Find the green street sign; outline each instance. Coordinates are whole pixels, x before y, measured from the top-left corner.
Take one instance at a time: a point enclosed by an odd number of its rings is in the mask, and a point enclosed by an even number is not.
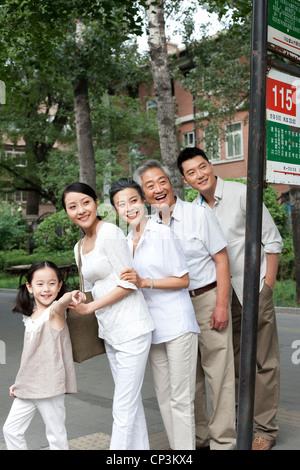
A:
[[[267,155],[266,178],[268,182],[285,184],[300,185],[300,104],[299,100],[300,86],[300,80],[292,75],[286,74],[272,68],[267,75],[266,123],[266,130],[267,140],[266,151]]]
[[[300,0],[269,0],[268,32],[268,44],[270,49],[287,56],[293,60],[300,61]]]

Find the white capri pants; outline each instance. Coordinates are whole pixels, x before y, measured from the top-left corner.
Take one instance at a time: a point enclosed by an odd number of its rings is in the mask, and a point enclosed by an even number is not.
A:
[[[115,385],[113,404],[113,423],[111,440],[110,445],[110,450],[149,450],[149,441],[141,393],[147,360],[151,343],[151,332],[131,340],[117,345],[110,345],[106,343],[106,350]]]
[[[65,395],[59,395],[59,396],[42,399],[27,400],[18,398],[14,399],[10,412],[3,428],[3,432],[6,444],[8,450],[28,450],[27,444],[24,435],[35,413],[36,409],[40,412],[46,428],[46,436],[49,444],[50,450],[69,450],[68,443],[65,425],[65,418],[66,416],[64,403]]]

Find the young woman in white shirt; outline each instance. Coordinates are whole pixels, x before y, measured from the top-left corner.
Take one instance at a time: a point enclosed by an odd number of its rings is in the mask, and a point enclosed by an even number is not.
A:
[[[130,225],[131,231],[127,238],[133,258],[133,269],[125,269],[121,276],[121,280],[135,283],[142,290],[151,315],[155,325],[155,329],[152,334],[152,343],[150,353],[150,359],[158,402],[171,448],[175,450],[195,450],[194,399],[197,356],[197,336],[200,331],[196,321],[193,306],[188,292],[189,278],[187,264],[179,243],[174,239],[170,230],[166,226],[147,219],[145,212],[144,197],[141,187],[130,178],[122,178],[113,184],[109,192],[111,202],[120,217]]]
[[[99,336],[103,338],[115,385],[113,404],[113,425],[110,446],[110,450],[149,450],[149,442],[141,394],[141,389],[151,341],[151,332],[154,326],[142,293],[134,284],[120,279],[121,272],[125,269],[131,267],[131,260],[126,239],[122,231],[113,224],[101,220],[97,215],[97,197],[95,191],[89,186],[83,183],[71,183],[64,191],[62,201],[64,207],[69,218],[82,229],[85,235],[81,244],[81,251],[82,273],[85,284],[85,289],[91,291],[94,301],[88,304],[82,304],[82,308],[76,307],[72,309],[81,314],[88,314],[95,311],[99,328]],[[78,243],[74,249],[76,261],[78,264]]]

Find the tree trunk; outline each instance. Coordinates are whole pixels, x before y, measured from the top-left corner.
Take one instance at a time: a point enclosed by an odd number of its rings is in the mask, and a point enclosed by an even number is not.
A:
[[[80,182],[86,183],[96,190],[95,162],[92,135],[92,127],[90,115],[88,88],[88,82],[86,79],[82,79],[73,85],[74,95],[74,103],[76,126],[77,145],[78,149],[79,167],[79,178]]]
[[[27,192],[26,201],[26,216],[31,217],[36,219],[38,218],[39,210],[39,200],[40,198],[38,193],[34,191],[29,191]]]
[[[154,86],[155,96],[157,103],[157,112],[161,157],[164,165],[168,167],[172,175],[172,184],[176,194],[180,197],[183,197],[183,185],[181,175],[177,169],[178,143],[175,122],[174,100],[172,94],[171,76],[169,70],[168,57],[166,43],[164,17],[164,0],[160,0],[151,6],[152,0],[147,0],[148,7],[146,11],[147,12],[149,31],[148,41],[150,52],[152,72]]]
[[[76,126],[76,130],[79,165],[79,178],[80,182],[86,183],[96,190],[95,160],[92,136],[92,126],[90,112],[88,86],[88,82],[87,78],[80,78],[75,82],[73,83],[74,99],[74,106]],[[78,56],[80,56],[85,44],[84,36],[85,26],[80,20],[75,20],[76,26],[76,30],[75,37]]]
[[[27,191],[26,208],[26,215],[25,217],[27,222],[29,233],[26,243],[26,248],[29,253],[32,253],[34,248],[35,248],[35,244],[33,236],[34,233],[37,229],[37,222],[39,210],[39,205],[40,197],[37,191]]]
[[[292,222],[293,241],[294,249],[295,268],[296,278],[296,293],[297,303],[300,303],[300,186],[291,186],[290,189],[291,218]]]

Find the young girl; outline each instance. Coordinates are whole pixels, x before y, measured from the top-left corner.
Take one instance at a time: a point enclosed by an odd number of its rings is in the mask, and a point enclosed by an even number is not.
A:
[[[77,290],[68,293],[60,272],[54,263],[47,261],[41,261],[33,264],[27,274],[27,283],[20,286],[13,312],[22,313],[25,326],[24,344],[20,368],[16,378],[15,384],[10,387],[10,395],[15,398],[10,412],[3,429],[4,436],[8,450],[28,450],[24,435],[37,408],[40,412],[46,427],[46,436],[51,450],[68,450],[68,443],[65,425],[65,412],[64,401],[65,393],[76,393],[76,379],[69,333],[66,323],[66,310],[69,304],[77,305],[85,300],[85,295]]]

